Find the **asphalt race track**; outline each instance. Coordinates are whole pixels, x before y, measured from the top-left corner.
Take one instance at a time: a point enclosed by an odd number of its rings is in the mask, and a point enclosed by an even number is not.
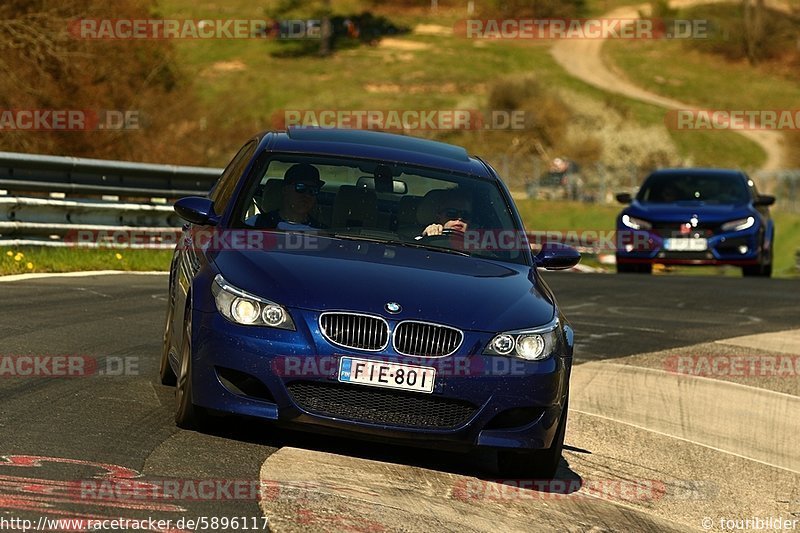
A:
[[[479,459],[276,431],[270,425],[244,420],[223,421],[213,435],[179,430],[173,424],[174,389],[158,385],[157,376],[165,307],[167,275],[117,275],[47,278],[0,283],[3,305],[0,317],[0,457],[0,521],[11,518],[106,517],[181,519],[240,517],[250,529],[262,529],[264,511],[274,531],[335,530],[367,531],[408,530],[678,531],[771,530],[759,527],[728,529],[724,520],[777,517],[800,519],[800,465],[797,458],[798,374],[680,375],[671,374],[677,357],[794,356],[797,363],[798,337],[786,331],[800,329],[800,285],[795,281],[711,277],[547,274],[547,278],[576,331],[577,349],[565,453],[559,475],[566,490],[540,489],[493,493]],[[82,358],[74,376],[23,375],[7,363],[18,356]],[[260,503],[248,486],[260,478],[274,484],[274,491]],[[243,526],[189,527],[171,524],[173,530],[237,531]],[[170,483],[178,483],[184,499],[174,500],[157,493]],[[214,494],[199,493],[200,481],[213,481]],[[139,480],[143,494],[130,495],[130,479]],[[129,498],[119,497],[124,484]]]

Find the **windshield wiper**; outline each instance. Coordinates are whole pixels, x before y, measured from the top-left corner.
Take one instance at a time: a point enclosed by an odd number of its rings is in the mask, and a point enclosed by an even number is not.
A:
[[[327,235],[337,238],[348,240],[364,241],[385,244],[429,250],[444,252],[469,257],[469,253],[463,251],[450,248],[428,245],[417,242],[412,242],[393,239],[385,239],[374,237],[341,233],[328,233]]]

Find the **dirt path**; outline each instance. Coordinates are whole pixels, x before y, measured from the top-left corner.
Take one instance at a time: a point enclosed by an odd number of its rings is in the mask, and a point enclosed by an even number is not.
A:
[[[603,90],[669,109],[692,109],[696,106],[650,92],[634,84],[617,68],[604,62],[602,56],[603,39],[565,39],[556,43],[551,50],[552,56],[569,74],[587,83]],[[759,131],[752,130],[737,132],[761,146],[767,156],[761,170],[774,170],[783,168],[783,153],[782,134],[778,131]],[[640,10],[645,10],[648,6],[643,4],[636,6],[628,6],[616,9],[603,15],[604,18],[638,18]],[[694,4],[715,3],[709,0],[682,0],[677,2],[673,1],[671,5],[683,7]]]

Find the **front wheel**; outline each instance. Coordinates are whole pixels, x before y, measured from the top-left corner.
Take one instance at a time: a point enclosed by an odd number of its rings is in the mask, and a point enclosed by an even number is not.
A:
[[[175,421],[177,426],[184,429],[201,429],[207,425],[207,414],[206,410],[194,404],[192,400],[192,363],[191,330],[191,305],[187,306],[181,351],[179,376],[177,376]]]
[[[552,479],[557,472],[563,449],[567,421],[568,403],[568,398],[564,404],[556,434],[550,447],[542,450],[527,450],[523,451],[511,450],[501,450],[497,452],[497,464],[499,473],[504,476],[515,477],[524,476],[536,479]]]
[[[161,384],[169,386],[175,386],[177,381],[177,377],[172,368],[169,362],[169,355],[171,348],[172,338],[173,305],[170,297],[170,301],[168,304],[167,314],[160,364],[159,376]]]
[[[772,273],[773,255],[771,247],[770,251],[760,264],[753,266],[746,266],[742,267],[743,275],[745,277],[771,277]]]

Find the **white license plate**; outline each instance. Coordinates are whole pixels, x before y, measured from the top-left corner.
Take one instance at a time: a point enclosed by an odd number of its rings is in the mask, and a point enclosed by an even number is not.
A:
[[[434,381],[436,372],[435,368],[401,364],[348,357],[342,357],[340,361],[338,381],[343,382],[428,393],[433,391]]]
[[[708,249],[708,243],[706,238],[672,238],[670,239],[665,239],[664,244],[664,249],[670,251],[704,251]]]

